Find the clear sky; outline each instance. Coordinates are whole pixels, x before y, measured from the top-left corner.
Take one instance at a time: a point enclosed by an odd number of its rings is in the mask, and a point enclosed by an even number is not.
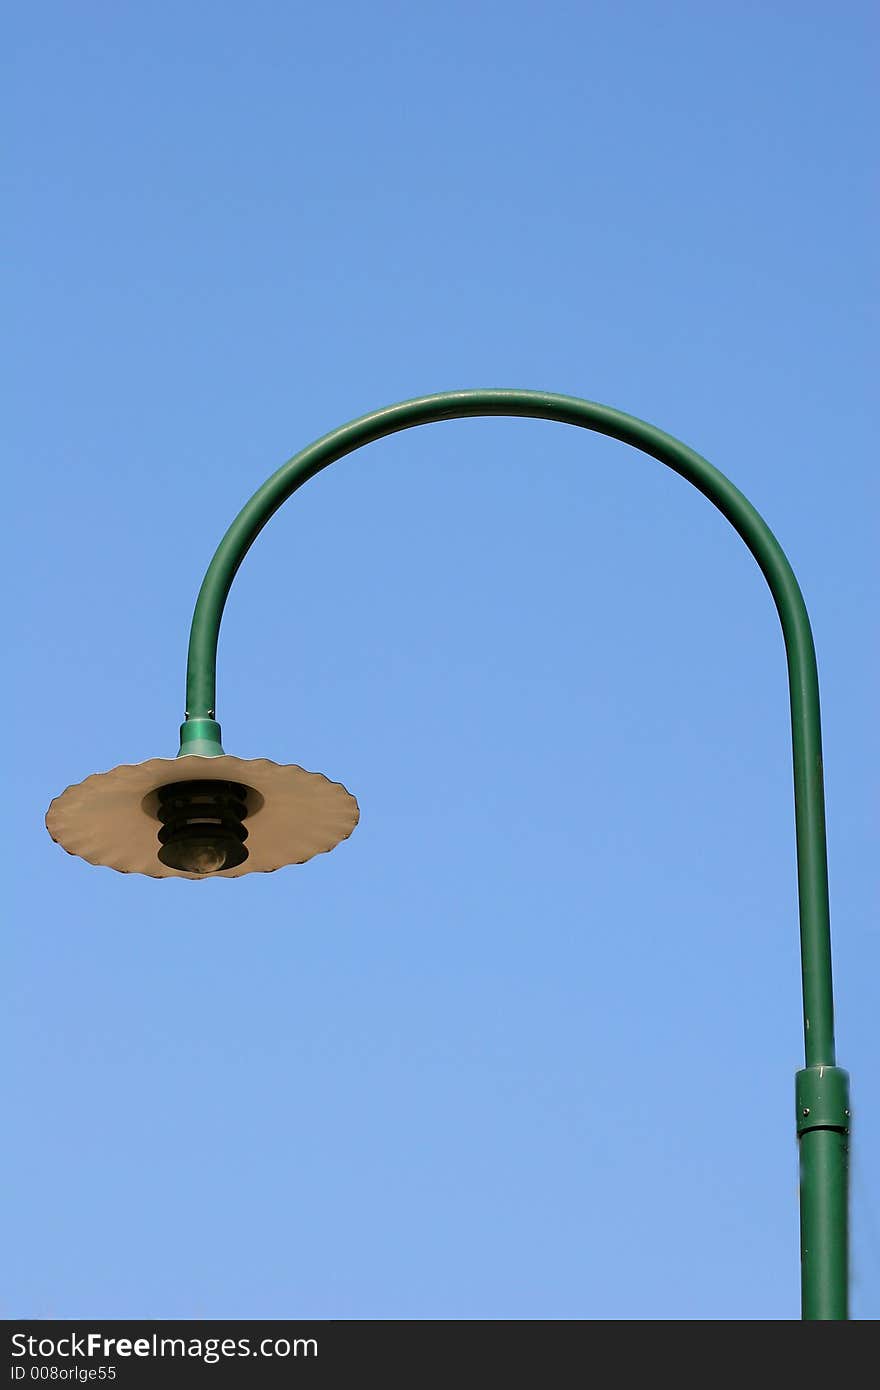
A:
[[[234,882],[158,882],[90,867],[53,846],[42,824],[50,798],[96,770],[176,752],[190,609],[213,548],[244,499],[292,452],[351,417],[406,397],[457,387],[518,386],[572,393],[619,407],[677,434],[731,476],[775,529],[800,579],[814,623],[823,693],[839,1052],[855,1086],[853,1314],[880,1317],[876,837],[876,431],[869,406],[876,55],[875,9],[864,3],[479,3],[50,3],[13,6],[6,15],[6,378],[8,707],[4,1044],[12,1065],[3,1161],[6,1317],[792,1318],[798,1315],[797,1175],[792,1075],[803,1064],[787,689],[779,622],[757,565],[725,521],[690,485],[626,447],[558,425],[512,420],[448,422],[373,445],[312,481],[269,525],[236,581],[222,633],[218,711],[228,751],[322,770],[358,795],[363,820],[348,843],[305,866]]]

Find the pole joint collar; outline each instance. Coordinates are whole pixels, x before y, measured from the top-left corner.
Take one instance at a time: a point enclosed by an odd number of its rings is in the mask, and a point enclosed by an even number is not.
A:
[[[188,716],[180,730],[180,750],[177,756],[195,755],[206,757],[223,756],[224,752],[221,741],[221,727],[213,718]]]
[[[851,1127],[851,1115],[849,1095],[849,1075],[845,1070],[832,1066],[818,1065],[801,1070],[796,1073],[796,1116],[798,1137],[813,1129],[832,1129],[848,1133]]]

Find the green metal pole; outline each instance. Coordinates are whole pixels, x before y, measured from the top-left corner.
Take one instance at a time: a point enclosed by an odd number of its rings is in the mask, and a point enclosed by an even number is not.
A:
[[[788,665],[792,736],[806,1069],[797,1074],[796,1094],[801,1175],[802,1312],[805,1319],[847,1319],[848,1260],[847,1235],[849,1101],[847,1074],[835,1066],[831,953],[818,677],[810,622],[796,578],[777,540],[753,506],[720,471],[674,437],[617,410],[573,397],[533,391],[492,389],[448,392],[407,401],[366,415],[317,440],[274,473],[239,513],[218,547],[201,587],[193,617],[188,660],[186,720],[181,730],[181,753],[222,754],[215,709],[216,657],[222,613],[233,579],[254,540],[277,509],[306,482],[335,461],[380,438],[402,430],[447,419],[489,416],[517,416],[553,420],[601,433],[641,450],[688,480],[718,508],[744,540],[766,578],[780,618]]]

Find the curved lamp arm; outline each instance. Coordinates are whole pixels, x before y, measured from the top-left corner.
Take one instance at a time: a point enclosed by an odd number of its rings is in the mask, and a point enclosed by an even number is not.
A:
[[[767,581],[781,621],[788,665],[793,753],[806,1070],[798,1073],[797,1099],[802,1171],[802,1259],[805,1318],[846,1318],[846,1136],[850,1124],[845,1073],[835,1067],[831,957],[819,694],[815,652],[808,615],[796,578],[778,542],[755,508],[720,471],[677,439],[644,422],[609,407],[568,396],[521,390],[490,389],[449,392],[413,399],[366,415],[317,440],[276,471],[245,505],[224,536],[205,575],[194,612],[188,658],[186,720],[181,730],[181,753],[211,755],[223,753],[215,714],[216,660],[220,623],[231,584],[250,546],[273,514],[298,488],[330,464],[365,445],[392,433],[442,420],[486,416],[518,416],[558,421],[601,433],[641,450],[688,480],[719,509],[746,543]]]

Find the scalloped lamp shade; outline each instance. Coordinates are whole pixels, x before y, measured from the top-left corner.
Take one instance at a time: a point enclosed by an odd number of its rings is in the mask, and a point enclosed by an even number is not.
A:
[[[356,799],[339,783],[295,765],[280,765],[266,759],[241,759],[227,755],[212,757],[189,755],[170,759],[158,758],[93,775],[67,789],[51,803],[46,818],[48,833],[62,848],[92,864],[157,878],[234,878],[256,872],[271,872],[290,864],[300,864],[333,848],[351,834],[360,817]],[[229,868],[206,873],[188,872],[160,860],[160,792],[179,783],[210,783],[215,781],[245,789],[247,858]]]

